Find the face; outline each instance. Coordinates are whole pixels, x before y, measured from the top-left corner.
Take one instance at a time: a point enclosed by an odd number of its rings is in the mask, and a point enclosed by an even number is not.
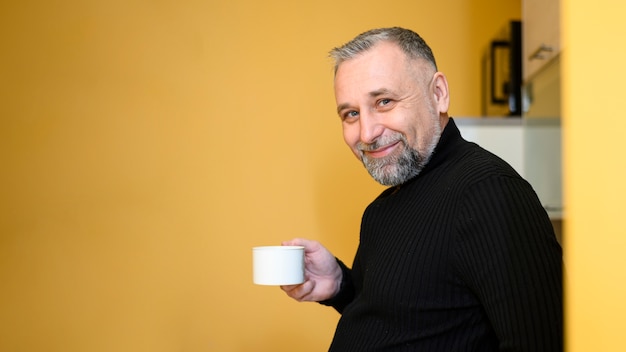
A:
[[[342,122],[344,139],[355,155],[361,160],[372,177],[381,184],[392,186],[402,184],[419,173],[427,163],[439,139],[442,130],[448,120],[447,111],[449,103],[448,88],[445,76],[424,60],[410,60],[395,43],[381,42],[362,54],[340,64],[335,75],[335,94],[338,112]]]

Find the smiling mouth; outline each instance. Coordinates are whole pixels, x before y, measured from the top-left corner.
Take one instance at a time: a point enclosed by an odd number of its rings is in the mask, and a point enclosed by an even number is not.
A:
[[[401,141],[399,140],[393,143],[371,149],[367,148],[362,149],[362,153],[368,157],[377,158],[385,157],[393,152]]]

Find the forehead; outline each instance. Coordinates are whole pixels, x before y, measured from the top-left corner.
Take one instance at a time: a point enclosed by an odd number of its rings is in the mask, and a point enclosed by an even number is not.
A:
[[[426,61],[409,59],[396,43],[380,42],[368,50],[351,59],[344,61],[338,66],[335,77],[335,92],[337,100],[348,100],[364,95],[371,96],[371,92],[385,90],[398,92],[415,86],[419,73]]]
[[[382,72],[386,69],[394,68],[396,69],[406,65],[407,61],[407,57],[400,47],[394,43],[388,42],[379,42],[369,49],[339,64],[336,71],[335,78],[342,78],[347,75],[355,75],[360,76]]]

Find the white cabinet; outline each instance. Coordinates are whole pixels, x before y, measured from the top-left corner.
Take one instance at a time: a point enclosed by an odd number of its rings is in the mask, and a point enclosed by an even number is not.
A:
[[[561,124],[559,118],[465,118],[455,117],[455,121],[462,135],[466,140],[474,142],[505,160],[522,176],[532,185],[549,216],[554,220],[561,219],[563,215],[561,148]]]
[[[523,76],[524,82],[528,82],[536,74],[549,62],[556,57],[557,57],[561,50],[560,29],[560,0],[523,0],[523,21],[522,30],[523,34],[522,38],[523,42]]]

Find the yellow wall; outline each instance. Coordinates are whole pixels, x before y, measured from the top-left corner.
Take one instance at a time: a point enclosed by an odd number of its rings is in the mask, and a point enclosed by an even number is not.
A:
[[[361,211],[382,188],[375,184],[344,145],[334,107],[328,49],[371,27],[398,25],[414,28],[430,42],[452,86],[452,114],[468,116],[480,114],[480,57],[483,47],[507,20],[520,18],[520,1],[481,0],[399,1],[189,1],[27,1],[5,1],[0,4],[0,162],[0,351],[322,351],[328,347],[338,316],[332,309],[291,301],[278,288],[254,286],[251,282],[251,247],[300,236],[318,239],[349,263],[356,247]]]
[[[626,224],[624,218],[626,191],[626,173],[624,135],[626,120],[622,115],[624,96],[626,49],[622,43],[626,28],[623,16],[626,11],[626,4],[620,1],[604,0],[596,1],[570,0],[562,1],[563,15],[563,38],[566,49],[563,55],[564,163],[565,193],[567,210],[565,244],[567,279],[566,286],[567,350],[574,352],[601,351],[606,352],[626,350],[624,335],[626,311]]]

